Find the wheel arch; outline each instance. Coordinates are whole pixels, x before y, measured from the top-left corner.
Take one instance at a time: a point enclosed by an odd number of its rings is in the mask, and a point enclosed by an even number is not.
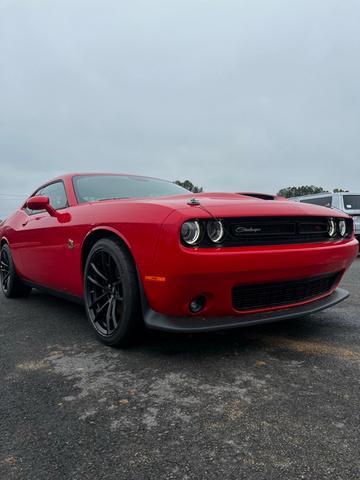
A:
[[[109,227],[98,227],[89,232],[85,238],[82,245],[81,250],[81,271],[84,272],[87,257],[95,243],[100,240],[105,238],[112,239],[119,243],[123,249],[128,255],[131,259],[137,269],[135,260],[130,247],[128,243],[121,235],[118,231]]]
[[[9,245],[9,244],[8,240],[4,237],[3,237],[0,242],[0,248],[4,246],[5,244]]]

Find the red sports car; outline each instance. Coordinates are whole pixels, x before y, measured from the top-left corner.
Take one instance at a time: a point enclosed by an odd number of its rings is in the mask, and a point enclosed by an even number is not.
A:
[[[352,218],[338,211],[312,205],[292,202],[275,196],[249,193],[208,193],[192,194],[176,184],[158,179],[131,175],[103,174],[72,174],[55,179],[37,189],[23,206],[0,225],[1,255],[1,285],[5,296],[10,298],[28,295],[34,286],[83,302],[90,322],[100,340],[109,345],[123,344],[136,335],[142,326],[176,332],[210,331],[298,317],[322,310],[345,299],[349,294],[338,286],[345,272],[357,255],[359,246],[355,238]]]

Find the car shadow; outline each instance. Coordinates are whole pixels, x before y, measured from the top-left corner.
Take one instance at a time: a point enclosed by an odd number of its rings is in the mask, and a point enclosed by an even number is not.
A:
[[[194,358],[206,355],[235,355],[264,348],[280,348],[290,342],[315,342],[322,341],[324,337],[335,335],[338,329],[343,330],[344,326],[337,325],[325,312],[302,318],[287,320],[279,322],[222,331],[191,334],[180,334],[149,330],[142,333],[136,341],[125,349],[130,355],[139,353],[154,356],[165,356],[188,355]],[[76,333],[77,341],[84,338],[84,342],[96,341],[92,330],[88,323],[83,306],[42,292],[34,291],[27,301],[41,313],[46,311],[46,324],[50,322],[53,330],[62,331],[66,337]],[[100,348],[108,348],[103,346],[99,343]]]
[[[288,348],[290,342],[317,342],[322,339],[324,333],[324,319],[326,324],[326,318],[321,320],[315,316],[289,320],[263,325],[245,327],[222,331],[191,334],[173,334],[162,332],[150,331],[142,338],[141,345],[136,345],[132,349],[145,349],[150,354],[172,356],[186,353],[193,356],[210,354],[227,355],[235,355],[263,348],[281,348],[283,343],[284,348]]]

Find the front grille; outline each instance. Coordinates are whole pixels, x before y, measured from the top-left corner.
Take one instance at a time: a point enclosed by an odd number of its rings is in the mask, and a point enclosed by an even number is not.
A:
[[[267,245],[286,244],[316,242],[332,241],[328,234],[329,219],[325,217],[264,217],[262,218],[250,218],[226,219],[226,228],[227,232],[226,245]]]
[[[241,246],[280,245],[339,241],[351,237],[353,230],[353,219],[345,219],[347,226],[347,232],[344,238],[340,236],[338,225],[339,219],[334,219],[336,227],[336,231],[334,236],[329,236],[329,217],[249,217],[231,218],[232,217],[221,218],[224,230],[224,236],[221,242],[216,243],[212,242],[206,233],[206,229],[207,221],[202,219],[196,219],[200,225],[203,233],[200,237],[200,241],[190,247],[196,248],[200,247],[207,248],[230,247]],[[185,246],[190,246],[184,243]]]
[[[341,272],[294,281],[281,282],[268,284],[240,285],[234,287],[232,291],[232,297],[233,307],[237,310],[251,310],[275,307],[278,306],[294,304],[309,300],[330,292],[340,278]]]

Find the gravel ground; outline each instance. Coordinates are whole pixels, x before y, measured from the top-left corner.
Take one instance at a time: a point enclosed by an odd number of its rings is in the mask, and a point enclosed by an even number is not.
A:
[[[152,332],[139,344],[127,350],[115,350],[99,344],[94,338],[81,307],[43,294],[35,293],[26,300],[7,300],[0,294],[0,478],[33,480],[72,479],[137,479],[237,479],[318,479],[360,479],[360,344],[360,259],[357,259],[342,285],[351,291],[351,299],[329,310],[303,319],[221,333],[194,335],[174,335]]]

